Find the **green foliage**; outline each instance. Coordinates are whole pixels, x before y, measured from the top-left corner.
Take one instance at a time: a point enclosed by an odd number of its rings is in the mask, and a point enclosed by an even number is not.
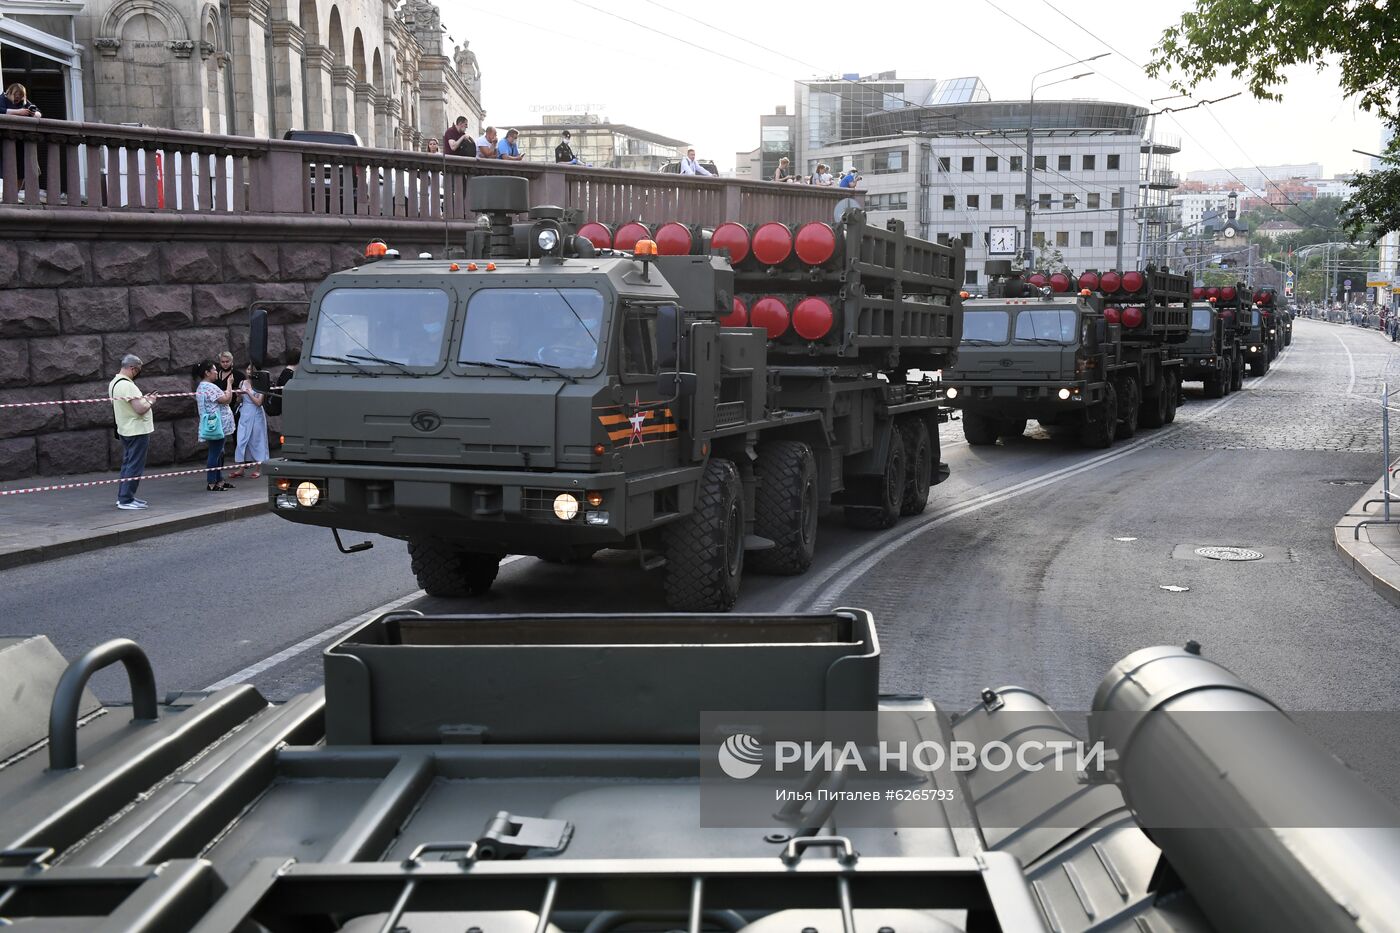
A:
[[[1146,70],[1151,77],[1173,74],[1172,86],[1184,94],[1223,71],[1243,83],[1257,99],[1281,100],[1285,69],[1300,65],[1313,65],[1320,73],[1334,60],[1340,70],[1339,86],[1344,94],[1359,96],[1362,108],[1376,113],[1400,134],[1400,19],[1392,0],[1196,0],[1195,9],[1184,14],[1180,23],[1165,30]],[[1346,202],[1340,222],[1350,231],[1374,241],[1386,232],[1400,229],[1400,168],[1388,168],[1358,176],[1355,195]]]

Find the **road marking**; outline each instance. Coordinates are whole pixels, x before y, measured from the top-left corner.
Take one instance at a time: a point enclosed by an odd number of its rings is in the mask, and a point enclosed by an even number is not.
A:
[[[831,566],[823,569],[822,576],[803,585],[779,606],[778,612],[821,611],[833,607],[843,592],[893,552],[915,538],[942,525],[983,509],[1047,487],[1105,464],[1129,456],[1146,447],[1154,446],[1190,425],[1200,422],[1243,396],[1237,392],[1191,413],[1190,417],[1120,448],[1107,451],[1049,473],[1033,477],[1001,490],[995,490],[915,520],[896,536],[877,539],[846,554]],[[1272,366],[1268,373],[1252,381],[1251,389],[1264,384],[1279,370]]]
[[[419,589],[322,631],[259,661],[204,688],[206,692],[216,691],[235,684],[248,682],[266,671],[354,629],[385,613],[396,610],[426,595],[424,590]],[[501,560],[501,567],[522,559],[523,555],[513,555]]]

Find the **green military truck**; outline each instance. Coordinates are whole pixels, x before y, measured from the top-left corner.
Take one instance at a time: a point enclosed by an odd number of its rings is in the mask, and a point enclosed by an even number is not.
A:
[[[1182,382],[1201,381],[1207,398],[1220,398],[1242,388],[1245,364],[1245,354],[1251,319],[1250,290],[1242,283],[1224,286],[1197,286],[1192,289],[1193,304],[1190,336],[1177,348],[1182,360]]]
[[[947,400],[961,411],[965,437],[972,446],[994,445],[998,439],[1020,436],[1031,418],[1053,431],[1073,430],[1086,447],[1107,448],[1118,438],[1132,437],[1139,426],[1156,427],[1174,420],[1180,392],[1181,362],[1177,349],[1189,337],[1192,293],[1187,278],[1159,270],[1087,272],[1075,279],[1068,273],[1034,274],[1023,280],[1005,260],[987,263],[990,297],[964,302],[963,338],[956,364],[943,372]]]
[[[1253,306],[1250,315],[1250,327],[1246,349],[1246,358],[1251,376],[1261,376],[1267,373],[1273,361],[1282,351],[1291,328],[1291,320],[1287,326],[1280,325],[1281,309],[1276,302],[1276,294],[1274,289],[1266,287],[1252,291]]]
[[[898,223],[878,229],[855,209],[834,223],[726,225],[707,231],[680,222],[615,230],[580,220],[555,207],[528,211],[523,178],[473,179],[472,203],[492,224],[471,234],[459,259],[384,259],[331,275],[312,296],[300,370],[285,392],[282,457],[269,465],[271,508],[289,521],[404,538],[420,585],[435,596],[476,595],[491,587],[504,554],[577,561],[605,548],[634,550],[646,568],[664,568],[666,600],[676,610],[727,610],[734,605],[743,571],[802,574],[812,562],[822,506],[839,505],[851,526],[880,530],[925,508],[930,486],[944,478],[936,427],[947,415],[937,383],[906,371],[934,372],[953,361],[961,332],[962,249],[909,238]],[[252,346],[260,352],[262,320],[254,313]]]
[[[987,689],[951,709],[919,695],[880,695],[882,651],[872,614],[845,608],[815,615],[429,616],[406,610],[378,617],[341,636],[323,653],[324,687],[272,704],[251,683],[158,697],[155,672],[134,641],[98,645],[69,664],[45,637],[0,638],[0,925],[22,931],[142,933],[608,933],[624,929],[646,933],[876,933],[1144,933],[1355,933],[1394,930],[1400,913],[1400,812],[1256,690],[1191,645],[1140,649],[1109,668],[1084,715],[1061,714],[1027,688]],[[93,673],[119,662],[129,671],[131,704],[101,704],[85,687]]]

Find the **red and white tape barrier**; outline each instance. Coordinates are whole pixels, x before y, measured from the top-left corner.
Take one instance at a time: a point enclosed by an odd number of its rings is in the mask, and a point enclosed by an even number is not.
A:
[[[77,489],[117,484],[131,480],[143,481],[154,479],[195,475],[210,472],[208,467],[203,468],[142,475],[138,477],[106,479],[9,490],[0,490],[0,497],[45,492]],[[220,471],[237,470],[262,465],[261,461],[230,464],[215,468]]]
[[[0,403],[0,409],[41,406],[46,405],[81,404],[104,402],[109,403],[118,400],[108,397],[100,398],[66,399],[11,403]],[[140,397],[146,398],[190,398],[195,397],[197,393],[190,392],[188,393],[152,393]]]

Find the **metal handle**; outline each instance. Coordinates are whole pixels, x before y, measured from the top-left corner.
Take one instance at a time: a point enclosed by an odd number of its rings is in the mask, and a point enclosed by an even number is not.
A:
[[[805,849],[812,847],[838,848],[842,850],[837,859],[844,864],[854,863],[859,857],[850,839],[844,836],[805,836],[792,839],[785,848],[781,858],[784,863],[791,865],[799,861]]]
[[[55,689],[51,705],[48,734],[49,752],[49,769],[53,771],[73,770],[78,766],[77,741],[77,721],[84,687],[95,672],[118,662],[125,666],[132,698],[133,721],[155,721],[159,715],[154,674],[148,658],[140,647],[131,639],[114,639],[95,647],[67,667]]]

